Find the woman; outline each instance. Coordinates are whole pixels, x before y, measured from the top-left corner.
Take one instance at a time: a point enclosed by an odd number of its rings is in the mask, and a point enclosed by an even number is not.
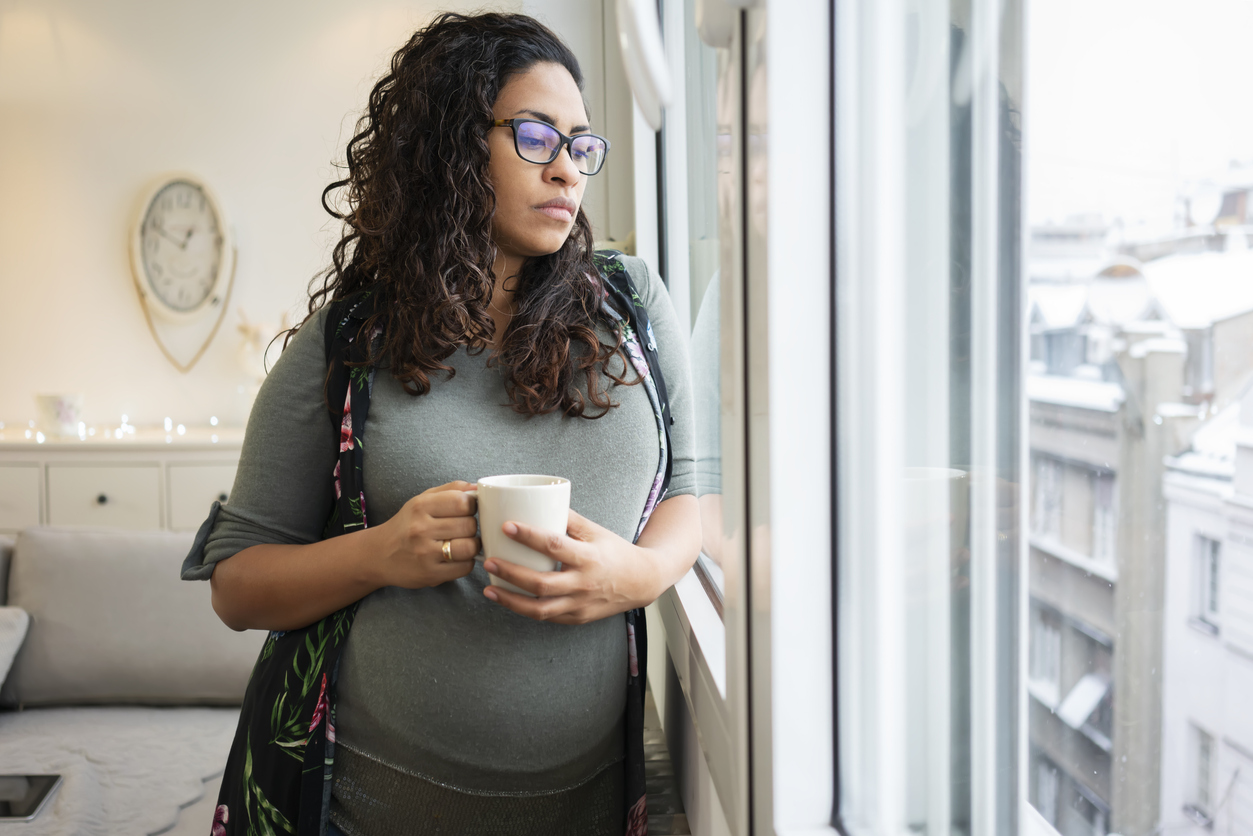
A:
[[[397,833],[623,833],[630,799],[624,798],[625,703],[629,650],[623,614],[650,603],[691,568],[701,541],[693,473],[689,383],[683,333],[660,280],[637,259],[620,258],[650,315],[672,415],[670,489],[634,539],[658,471],[658,417],[623,348],[622,331],[604,309],[606,290],[591,254],[591,227],[579,205],[609,146],[591,135],[577,60],[552,32],[524,15],[444,15],[409,39],[375,88],[348,151],[348,176],[326,191],[346,190],[345,232],[307,318],[262,387],[251,414],[231,503],[215,510],[189,560],[211,571],[214,609],[232,629],[297,630],[361,601],[342,651],[326,735],[332,757],[329,830],[356,836]],[[321,540],[338,487],[337,438],[327,416],[326,302],[370,290],[376,311],[360,332],[370,334],[372,381],[361,477],[370,525]],[[506,522],[505,534],[561,562],[561,572],[540,574],[490,556],[479,566],[472,479],[502,473],[553,473],[573,482],[568,532],[548,532]],[[532,598],[489,585],[488,571],[536,595]],[[221,806],[217,827],[247,814]]]

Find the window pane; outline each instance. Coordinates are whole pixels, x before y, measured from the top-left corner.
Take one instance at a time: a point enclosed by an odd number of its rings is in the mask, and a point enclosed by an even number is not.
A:
[[[1029,456],[1034,465],[1028,595],[1062,618],[1060,708],[1052,711],[1030,682],[1028,706],[1029,775],[1048,765],[1062,775],[1056,826],[1064,835],[1100,826],[1119,833],[1182,833],[1214,816],[1213,833],[1239,832],[1249,826],[1237,798],[1253,793],[1253,774],[1237,771],[1243,752],[1253,752],[1253,733],[1244,706],[1253,687],[1253,570],[1253,403],[1249,395],[1253,369],[1253,123],[1247,106],[1210,87],[1211,80],[1246,74],[1241,34],[1253,27],[1253,8],[1243,1],[1161,6],[1157,12],[1131,0],[1059,1],[1029,5],[1026,294],[1031,351],[1027,384]],[[1031,659],[1047,658],[1049,635],[1036,629],[1028,635]],[[1038,792],[1030,800],[1047,820],[1051,814]],[[1092,713],[1078,720],[1103,687]],[[1067,803],[1068,785],[1082,802]]]
[[[1034,626],[1023,611],[1023,502],[1041,508],[1038,537],[1093,562],[1091,518],[1099,492],[1092,470],[1044,451],[1027,466],[1021,430],[1024,353],[1020,267],[1019,2],[890,4],[866,0],[837,5],[837,455],[839,510],[838,582],[841,794],[847,822],[877,832],[996,835],[1018,833],[1021,786],[1055,799],[1059,817],[1068,803],[1065,785],[1037,769],[1019,781],[1026,760],[1018,748],[1024,673],[1059,712],[1069,684],[1064,624],[1045,606],[1036,608]],[[1079,725],[1087,723],[1109,686],[1089,680],[1069,707]],[[1085,345],[1072,340],[1037,346],[1061,366],[1077,363]],[[1021,659],[1023,630],[1033,630],[1041,643],[1031,660]],[[1087,527],[1070,526],[1064,510],[1072,505],[1088,514]],[[883,811],[902,811],[896,822]]]
[[[737,241],[741,240],[737,195],[741,185],[734,160],[734,133],[737,115],[735,101],[739,71],[730,48],[713,48],[700,39],[695,27],[695,0],[685,0],[684,62],[686,157],[680,170],[686,172],[688,240],[686,244],[691,316],[691,351],[696,410],[698,489],[704,535],[702,553],[695,568],[721,615],[724,586],[723,562],[739,544],[727,534],[735,530],[739,521],[728,516],[733,514],[735,490],[724,490],[724,478],[732,478],[737,469],[723,467],[725,450],[734,458],[742,455],[733,438],[724,438],[724,424],[740,428],[743,420],[735,401],[722,398],[723,386],[734,385],[735,367],[723,369],[723,357],[742,354],[743,334],[739,329],[725,329],[724,322],[734,321]]]

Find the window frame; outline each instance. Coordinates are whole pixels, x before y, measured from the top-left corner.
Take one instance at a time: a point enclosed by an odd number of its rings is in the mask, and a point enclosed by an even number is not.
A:
[[[1193,721],[1188,724],[1189,784],[1184,809],[1191,819],[1204,822],[1206,826],[1214,820],[1214,792],[1218,761],[1218,739]],[[1203,751],[1207,752],[1203,774],[1202,769]]]
[[[728,473],[724,454],[724,488],[740,479],[744,515],[733,536],[739,552],[722,557],[725,579],[721,625],[696,568],[658,601],[668,648],[715,787],[733,834],[834,834],[835,784],[834,661],[832,617],[832,527],[814,522],[831,519],[833,474],[832,451],[831,191],[828,187],[833,154],[821,155],[804,177],[750,178],[747,173],[792,169],[786,143],[748,142],[750,130],[803,130],[820,145],[831,147],[831,112],[813,105],[815,93],[832,74],[830,4],[824,0],[796,0],[783,20],[808,19],[812,27],[765,25],[770,8],[737,9],[741,115],[734,156],[740,176],[739,203],[742,257],[732,276],[723,275],[722,333],[738,332],[745,338],[735,357],[723,346],[722,380],[739,380],[746,427],[728,426],[724,412],[721,445],[745,451],[740,474]],[[686,185],[683,165],[667,165],[664,180],[666,250],[672,296],[689,299],[687,212],[682,210]],[[678,84],[674,103],[666,110],[665,153],[672,160],[685,159],[684,89]],[[746,216],[749,207],[787,207],[787,224],[755,224]],[[684,3],[662,2],[663,31],[682,31]],[[683,38],[666,38],[665,46],[673,77],[683,79]],[[797,329],[817,336],[811,361],[793,362]],[[795,410],[792,392],[810,391],[812,409]],[[711,668],[721,655],[726,663],[722,683]],[[817,80],[801,87],[791,81],[799,76]],[[760,40],[744,44],[745,32]],[[798,296],[814,304],[796,306]]]
[[[1221,628],[1221,574],[1223,543],[1222,539],[1200,531],[1193,533],[1192,599],[1191,604],[1193,618],[1210,628],[1216,634]]]

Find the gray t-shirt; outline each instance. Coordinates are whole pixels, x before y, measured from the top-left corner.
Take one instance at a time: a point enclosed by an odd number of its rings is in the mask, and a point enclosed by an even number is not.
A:
[[[578,784],[622,756],[627,650],[625,624],[621,615],[578,627],[541,623],[513,614],[482,596],[488,578],[480,565],[467,577],[427,589],[382,588],[363,600],[340,662],[337,736],[347,746],[408,772],[463,790],[526,793],[548,792]],[[502,370],[462,349],[445,361],[457,370],[452,380],[434,376],[430,394],[413,398],[383,369],[376,376],[364,440],[364,485],[369,523],[377,525],[393,516],[408,499],[434,485],[504,473],[546,473],[570,478],[573,509],[631,541],[658,466],[657,426],[644,386],[615,386],[610,395],[619,406],[600,419],[518,415],[508,405]],[[337,439],[322,400],[326,366],[321,313],[298,332],[263,385],[250,417],[231,503],[223,507],[205,546],[205,563],[213,563],[259,543],[310,543],[319,539],[331,507]],[[652,320],[671,405],[674,464],[669,496],[695,493],[691,389],[685,338],[662,282],[638,258],[624,259]]]

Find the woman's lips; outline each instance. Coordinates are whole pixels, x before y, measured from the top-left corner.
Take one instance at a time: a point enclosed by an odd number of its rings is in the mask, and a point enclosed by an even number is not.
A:
[[[538,206],[534,207],[539,211],[556,221],[564,223],[570,223],[573,219],[576,207],[573,201],[559,198]]]
[[[555,220],[562,222],[568,222],[572,220],[573,216],[569,209],[558,206],[542,206],[537,208],[543,213]]]

